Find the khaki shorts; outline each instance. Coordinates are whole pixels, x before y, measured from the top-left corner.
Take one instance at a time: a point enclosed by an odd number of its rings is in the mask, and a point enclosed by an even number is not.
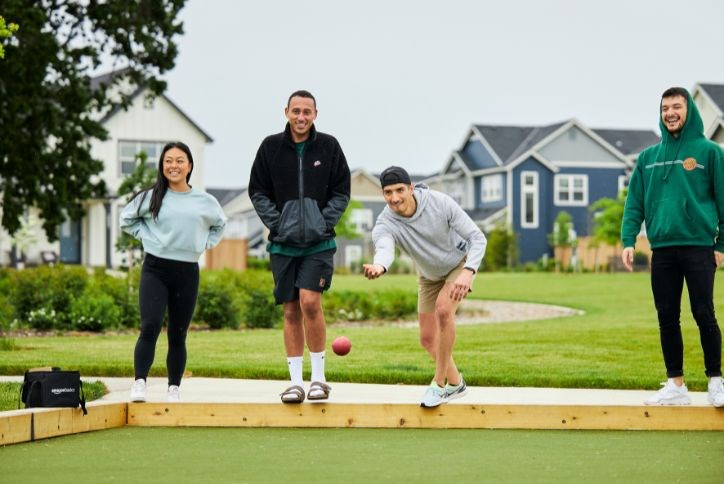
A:
[[[466,258],[463,258],[458,265],[443,278],[439,280],[430,280],[420,275],[418,278],[418,313],[434,313],[435,309],[436,301],[441,290],[447,282],[454,282],[464,269]],[[470,289],[472,291],[472,282]]]

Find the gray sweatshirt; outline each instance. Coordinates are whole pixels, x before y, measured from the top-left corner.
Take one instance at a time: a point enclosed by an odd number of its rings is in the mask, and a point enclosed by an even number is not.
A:
[[[214,247],[221,240],[227,219],[217,200],[208,193],[193,188],[186,192],[175,192],[168,188],[163,200],[158,219],[154,220],[150,211],[151,192],[137,196],[133,201],[124,207],[120,216],[120,228],[142,242],[144,251],[161,258],[189,262],[197,262],[204,250]]]
[[[372,233],[375,250],[374,263],[389,268],[394,259],[396,244],[410,256],[416,264],[420,275],[431,280],[440,280],[448,274],[467,256],[465,266],[477,271],[483,259],[487,242],[485,236],[473,221],[453,199],[446,194],[430,189],[424,183],[414,185],[414,194],[417,204],[416,212],[410,217],[404,217],[397,214],[387,206],[379,216]]]

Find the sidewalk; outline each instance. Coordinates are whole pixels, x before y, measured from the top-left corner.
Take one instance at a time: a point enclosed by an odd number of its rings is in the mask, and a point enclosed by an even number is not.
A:
[[[477,387],[469,386],[467,395],[451,402],[447,405],[503,404],[520,405],[585,405],[620,406],[643,406],[643,400],[657,390],[616,390],[504,387]],[[182,401],[192,403],[280,403],[280,393],[289,385],[289,381],[227,379],[219,378],[190,377],[183,380],[180,388]],[[371,403],[418,404],[426,388],[420,385],[390,385],[328,382],[333,388],[327,403]],[[110,392],[99,401],[116,402],[128,402],[133,378],[127,377],[93,377],[85,376],[84,381],[102,381]],[[167,378],[154,377],[148,379],[147,402],[165,402]],[[689,392],[693,406],[709,406],[706,392]],[[22,381],[22,376],[0,376],[0,381]],[[305,382],[305,391],[310,383]]]

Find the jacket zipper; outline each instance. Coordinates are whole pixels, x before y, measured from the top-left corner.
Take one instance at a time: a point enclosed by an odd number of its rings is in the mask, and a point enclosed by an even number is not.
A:
[[[300,228],[300,239],[304,243],[306,243],[306,240],[304,236],[305,231],[304,228],[305,224],[304,218],[303,201],[304,197],[303,186],[303,155],[298,155],[299,167],[299,174],[298,178],[299,182],[299,189],[298,187],[299,194]]]

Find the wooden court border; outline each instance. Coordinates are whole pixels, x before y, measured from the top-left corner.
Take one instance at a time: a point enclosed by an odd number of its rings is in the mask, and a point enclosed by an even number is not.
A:
[[[64,408],[38,408],[0,412],[0,446],[84,432],[128,426],[161,427],[248,427],[317,428],[520,429],[623,430],[689,430],[724,431],[724,410],[708,406],[678,406],[533,405],[493,404],[447,404],[430,410],[411,404],[357,404],[320,402],[295,405],[275,403],[158,403],[92,402],[87,405],[88,414],[84,416],[80,409]]]

